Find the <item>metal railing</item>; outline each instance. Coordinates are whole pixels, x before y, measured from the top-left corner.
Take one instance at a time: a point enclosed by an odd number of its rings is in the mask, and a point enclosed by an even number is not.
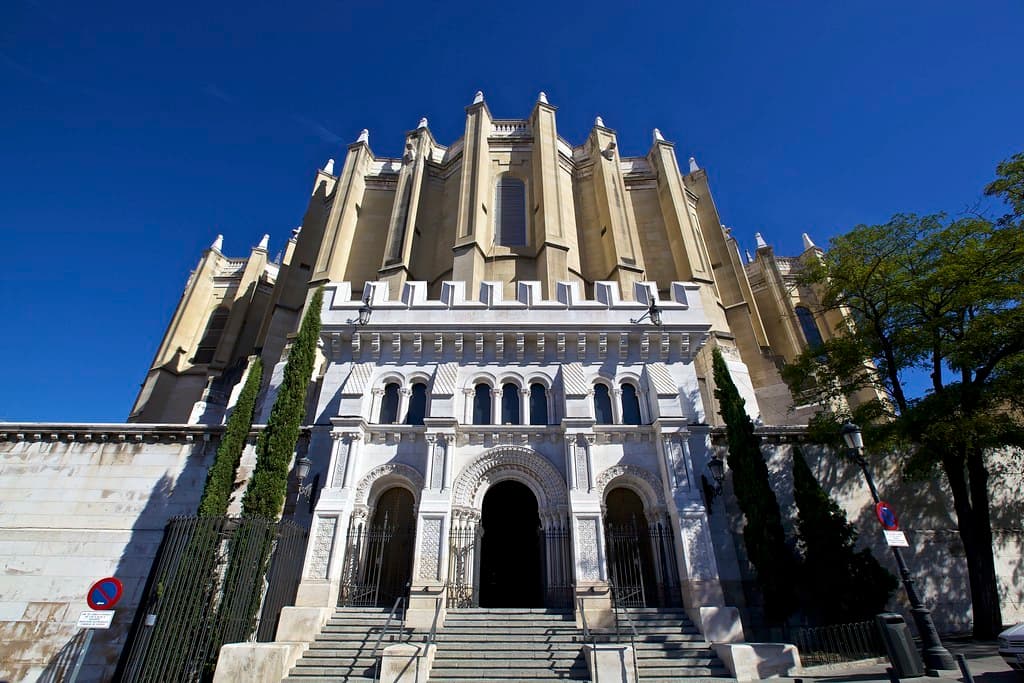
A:
[[[114,677],[123,681],[175,680],[184,683],[203,680],[212,674],[222,644],[243,642],[255,637],[259,642],[272,640],[282,606],[293,604],[304,553],[306,530],[290,522],[253,518],[211,517],[173,517],[168,523],[139,610]]]
[[[802,664],[809,666],[838,663],[885,656],[886,650],[874,622],[867,621],[818,627],[797,627],[789,630],[787,640],[796,644],[799,650]]]
[[[636,641],[638,634],[630,614],[628,607],[623,606],[622,609],[613,600],[613,608],[615,619],[616,642],[621,642],[619,615],[620,608],[624,613],[629,627],[630,642],[634,671],[635,680],[639,681],[640,677],[636,651]],[[611,589],[614,596],[614,582],[609,581]]]
[[[388,632],[397,612],[402,609],[405,600],[405,596],[399,596],[395,601],[388,615],[384,626],[379,634],[371,655],[371,659],[376,659],[381,642]],[[382,665],[382,661],[377,663],[375,671],[374,681],[378,681]],[[403,615],[399,629],[399,635],[404,631],[404,610]]]
[[[597,656],[596,639],[593,633],[589,628],[588,622],[586,616],[584,598],[578,596],[576,599],[581,618],[585,642],[589,640],[591,647],[591,655],[594,661],[593,672],[593,683],[599,683],[599,668],[597,665]]]

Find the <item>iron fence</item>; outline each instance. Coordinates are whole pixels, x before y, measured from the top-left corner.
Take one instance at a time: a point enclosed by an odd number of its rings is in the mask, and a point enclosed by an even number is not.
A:
[[[365,607],[388,606],[398,598],[407,596],[413,558],[412,551],[415,540],[415,530],[388,523],[386,519],[382,525],[367,527],[360,524],[350,529],[347,538],[345,565],[339,599],[339,605],[349,607]]]
[[[797,645],[802,664],[807,666],[838,663],[885,656],[886,651],[876,626],[872,621],[859,622],[818,627],[796,627],[789,630],[787,641]]]
[[[205,517],[173,517],[168,523],[133,627],[115,678],[124,682],[171,681],[186,683],[210,680],[221,645],[244,641],[253,636],[262,641],[272,641],[281,607],[293,604],[302,563],[307,532],[290,521],[280,522],[257,518]],[[264,575],[267,566],[272,570]]]
[[[613,598],[616,606],[622,608],[657,606],[666,607],[681,605],[681,592],[671,530],[660,524],[639,524],[634,521],[623,524],[606,524],[605,538],[613,588]]]

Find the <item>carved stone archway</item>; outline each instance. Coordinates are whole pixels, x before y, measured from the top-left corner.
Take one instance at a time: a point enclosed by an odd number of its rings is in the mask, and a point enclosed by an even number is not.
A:
[[[568,496],[566,483],[561,473],[542,455],[531,449],[520,446],[509,445],[497,447],[481,455],[468,464],[458,475],[453,486],[452,507],[471,510],[480,510],[483,497],[488,487],[502,480],[511,479],[519,481],[529,487],[537,498],[539,509],[543,512],[552,513],[568,505]]]

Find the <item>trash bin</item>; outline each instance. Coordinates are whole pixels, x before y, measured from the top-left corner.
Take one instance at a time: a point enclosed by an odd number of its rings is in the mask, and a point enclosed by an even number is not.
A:
[[[893,613],[882,613],[875,616],[875,620],[888,654],[888,657],[897,676],[901,678],[910,677],[919,677],[924,675],[923,663],[908,626],[901,615]]]

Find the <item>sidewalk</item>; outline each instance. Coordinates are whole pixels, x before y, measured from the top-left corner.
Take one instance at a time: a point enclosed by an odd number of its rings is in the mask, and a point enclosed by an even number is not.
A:
[[[954,657],[961,653],[966,659],[969,670],[976,683],[1024,683],[1024,675],[1011,669],[1007,663],[998,655],[996,642],[955,641],[951,640],[943,643]],[[889,683],[890,679],[887,674],[888,662],[882,663],[868,663],[845,665],[834,667],[816,667],[809,670],[807,674],[792,678],[778,678],[769,680],[780,683],[791,681],[796,683],[857,681],[867,683]],[[944,672],[943,676],[938,678],[928,677],[901,680],[914,681],[919,683],[960,682],[964,680],[959,668],[956,672]]]

